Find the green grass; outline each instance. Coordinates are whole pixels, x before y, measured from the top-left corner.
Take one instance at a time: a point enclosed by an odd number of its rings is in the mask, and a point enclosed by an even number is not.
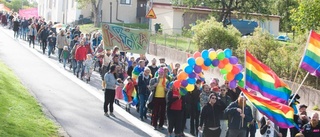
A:
[[[42,112],[41,107],[33,97],[20,82],[14,74],[5,64],[0,61],[0,122],[0,137],[13,137],[17,136],[22,137],[54,137],[58,136],[58,129],[54,122],[47,118]]]
[[[161,45],[167,46],[173,48],[178,49],[180,50],[189,52],[189,51],[193,52],[198,50],[196,45],[192,42],[191,38],[188,38],[180,36],[175,36],[163,34],[164,35],[157,34],[156,35],[152,35],[150,39],[151,42],[154,43]]]

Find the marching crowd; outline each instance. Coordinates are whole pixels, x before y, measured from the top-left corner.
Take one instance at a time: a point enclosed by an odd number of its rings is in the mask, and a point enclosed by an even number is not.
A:
[[[92,72],[97,68],[102,80],[101,87],[105,94],[104,111],[106,117],[114,116],[113,111],[113,104],[119,104],[119,100],[125,100],[126,104],[126,110],[130,113],[130,106],[135,106],[140,115],[140,119],[143,121],[148,118],[146,113],[151,112],[151,124],[155,130],[164,130],[164,125],[167,124],[168,136],[184,136],[184,132],[187,119],[190,119],[190,134],[197,136],[201,134],[205,137],[254,137],[257,129],[259,129],[261,136],[267,137],[272,136],[287,137],[287,129],[278,128],[269,120],[263,116],[258,118],[257,110],[253,107],[246,103],[246,99],[241,93],[239,88],[231,89],[227,80],[223,85],[219,85],[219,79],[214,78],[208,83],[200,79],[197,80],[193,91],[181,96],[181,89],[173,86],[173,81],[177,79],[177,75],[183,70],[178,63],[171,65],[167,64],[165,58],[160,58],[159,61],[154,58],[150,60],[146,56],[141,54],[138,58],[131,57],[125,52],[120,51],[118,47],[111,49],[105,49],[101,34],[97,31],[90,34],[83,34],[78,26],[73,29],[69,28],[61,29],[56,28],[52,22],[46,22],[44,18],[32,18],[28,19],[19,17],[17,13],[10,13],[0,12],[1,25],[14,31],[14,38],[29,41],[29,47],[35,47],[35,43],[39,43],[41,49],[43,54],[47,54],[49,58],[57,49],[58,53],[58,61],[66,68],[72,69],[74,75],[89,82]],[[294,115],[294,120],[300,129],[294,128],[290,129],[290,136],[320,137],[320,130],[319,117],[316,112],[309,118],[306,112],[307,106],[301,104],[298,115]]]

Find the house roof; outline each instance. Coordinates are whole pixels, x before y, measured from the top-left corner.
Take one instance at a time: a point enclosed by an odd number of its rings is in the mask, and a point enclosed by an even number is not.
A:
[[[186,6],[173,6],[172,4],[166,3],[160,3],[154,2],[153,5],[155,7],[172,7],[174,9],[188,10],[198,12],[221,12],[221,10],[213,9],[212,9],[208,7],[194,7],[190,8]],[[270,15],[258,13],[248,13],[248,15],[256,16],[271,17],[275,18],[279,18],[282,16],[274,15]],[[235,14],[241,14],[243,13],[237,12],[232,12]]]

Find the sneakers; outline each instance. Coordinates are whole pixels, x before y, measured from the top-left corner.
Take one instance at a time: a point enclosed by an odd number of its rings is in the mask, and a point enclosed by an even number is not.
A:
[[[111,112],[110,111],[110,116],[115,117],[115,115]]]
[[[109,117],[109,114],[107,113],[103,114],[107,117]]]

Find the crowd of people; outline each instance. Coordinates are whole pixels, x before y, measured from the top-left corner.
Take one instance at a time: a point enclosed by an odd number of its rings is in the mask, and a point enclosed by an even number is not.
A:
[[[261,136],[269,137],[270,135],[274,136],[287,137],[287,129],[280,129],[264,116],[258,119],[256,109],[246,102],[246,98],[241,93],[239,88],[231,89],[227,80],[221,86],[218,78],[214,78],[208,83],[199,79],[196,82],[194,90],[184,95],[181,94],[181,89],[176,87],[171,83],[176,80],[177,75],[183,70],[178,62],[172,66],[167,64],[165,58],[160,58],[158,64],[158,60],[154,58],[150,60],[142,54],[137,59],[122,51],[117,47],[110,49],[105,49],[103,40],[100,32],[94,32],[90,34],[83,34],[78,26],[73,29],[68,27],[59,29],[54,27],[54,23],[50,22],[47,23],[44,18],[32,18],[28,19],[20,17],[17,13],[8,13],[0,12],[1,22],[2,26],[6,27],[13,30],[15,39],[19,38],[29,42],[29,47],[35,47],[35,43],[39,43],[39,48],[50,58],[52,54],[57,54],[58,60],[64,68],[69,68],[75,76],[88,82],[93,71],[97,68],[102,80],[101,87],[105,94],[104,111],[104,115],[108,117],[114,116],[113,104],[120,105],[119,100],[125,100],[127,103],[125,107],[128,112],[130,112],[130,106],[135,106],[139,114],[141,120],[145,121],[148,117],[147,113],[150,112],[151,124],[155,130],[164,130],[164,125],[167,124],[168,136],[184,136],[184,131],[186,127],[186,121],[190,118],[190,134],[194,136],[201,134],[205,137],[254,137],[257,129],[259,129]],[[300,129],[294,128],[290,129],[291,137],[299,136],[314,137],[320,137],[320,130],[319,117],[317,113],[313,114],[311,118],[308,117],[306,111],[307,106],[301,105],[299,110],[299,114],[295,115],[294,119]]]

